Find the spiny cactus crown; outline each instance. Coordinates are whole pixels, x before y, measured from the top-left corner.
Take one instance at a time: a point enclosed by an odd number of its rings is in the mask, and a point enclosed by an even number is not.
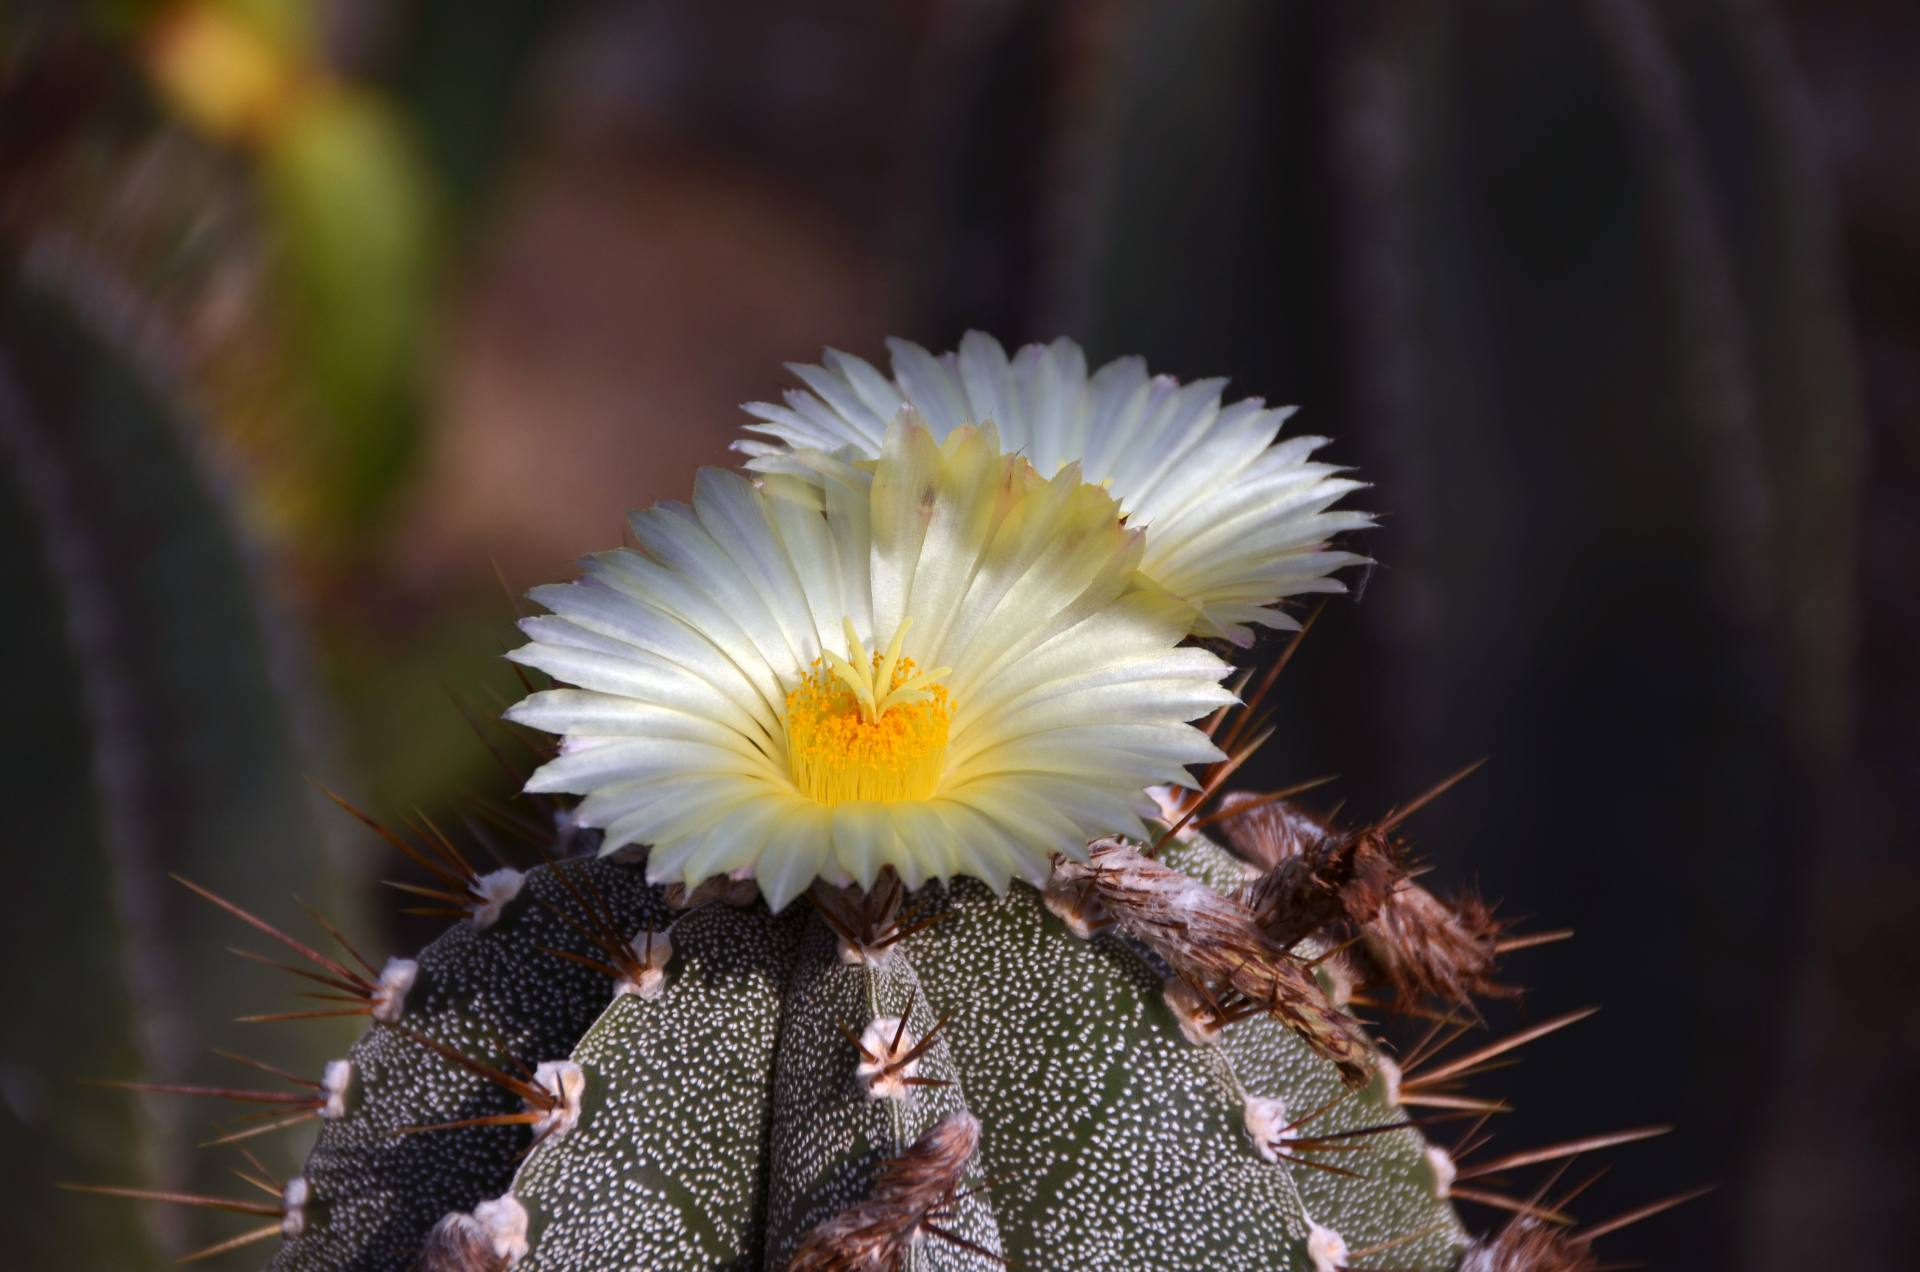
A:
[[[1404,821],[1463,772],[1386,818],[1351,826],[1312,816],[1289,792],[1222,793],[1266,733],[1272,674],[1220,688],[1231,667],[1197,639],[1252,640],[1247,623],[1292,624],[1276,606],[1356,558],[1326,542],[1366,518],[1328,509],[1352,485],[1276,434],[1283,415],[1118,363],[1091,375],[1071,344],[1006,354],[977,335],[946,360],[896,345],[894,378],[835,354],[784,407],[754,408],[780,445],[746,443],[758,480],[705,472],[692,500],[635,516],[637,548],[592,557],[580,582],[541,590],[518,661],[558,678],[508,715],[561,741],[527,784],[542,865],[480,872],[444,834],[380,832],[434,877],[423,890],[459,920],[414,957],[373,964],[336,933],[337,958],[190,884],[305,962],[295,969],[370,1022],[350,1053],[293,1093],[170,1089],[267,1101],[321,1130],[298,1178],[252,1178],[265,1199],[201,1199],[268,1220],[220,1247],[279,1236],[275,1268],[690,1268],[897,1269],[1596,1268],[1589,1241],[1544,1189],[1509,1191],[1509,1172],[1659,1132],[1650,1127],[1476,1161],[1498,1103],[1462,1083],[1584,1012],[1474,1046],[1474,996],[1503,994],[1499,955],[1553,935],[1513,937],[1476,898],[1441,899],[1416,882]],[[1396,1010],[1429,1027],[1392,1056],[1352,1012]],[[1473,1237],[1454,1202],[1490,1205],[1518,1216],[1487,1239]],[[1456,1118],[1466,1134],[1443,1148],[1437,1128]]]

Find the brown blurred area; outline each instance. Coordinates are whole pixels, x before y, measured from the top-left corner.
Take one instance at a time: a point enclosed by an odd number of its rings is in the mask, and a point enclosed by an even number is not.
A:
[[[625,511],[664,499],[686,498],[695,466],[728,463],[742,400],[773,397],[785,386],[781,362],[813,357],[822,342],[870,348],[897,317],[877,270],[823,216],[780,188],[690,150],[562,140],[531,162],[524,191],[505,213],[447,335],[450,349],[437,390],[445,411],[409,514],[398,533],[395,571],[404,584],[433,592],[471,581],[477,564],[494,559],[511,580],[563,576],[575,556],[619,539]]]
[[[836,16],[766,5],[725,7],[705,14],[674,6],[638,6],[586,13],[542,58],[524,151],[513,156],[469,279],[457,288],[437,392],[444,414],[396,564],[407,584],[441,589],[491,557],[515,581],[557,577],[575,556],[618,539],[626,511],[660,499],[685,498],[696,465],[728,463],[744,400],[775,399],[790,381],[781,364],[815,359],[824,345],[870,350],[904,323],[910,302],[895,270],[916,129],[932,94],[923,74],[935,16],[904,5],[895,19],[876,23],[856,5]],[[808,47],[837,64],[798,71],[792,60]],[[763,33],[744,48],[735,43],[743,28]]]
[[[515,594],[620,541],[627,510],[689,493],[696,465],[728,464],[746,400],[775,400],[828,345],[878,359],[890,334],[948,349],[971,326],[1013,343],[1064,334],[1184,377],[1231,373],[1236,391],[1292,402],[1373,485],[1378,567],[1330,609],[1285,689],[1291,720],[1251,784],[1337,770],[1355,810],[1380,809],[1480,753],[1494,763],[1415,828],[1438,877],[1580,938],[1522,962],[1527,1019],[1601,1000],[1609,1010],[1515,1074],[1503,1146],[1671,1120],[1674,1136],[1624,1157],[1586,1199],[1595,1219],[1706,1181],[1720,1193],[1615,1238],[1601,1253],[1658,1267],[1895,1268],[1920,1197],[1920,995],[1910,979],[1920,901],[1920,339],[1920,10],[1888,0],[1592,0],[1584,4],[1118,0],[724,3],[198,0],[186,4],[22,5],[0,44],[0,240],[9,279],[114,308],[165,350],[202,455],[297,665],[289,764],[392,816],[511,792],[448,698],[486,713],[518,692],[505,665]],[[206,11],[262,24],[274,83],[328,84],[308,151],[280,91],[231,89],[231,113],[168,84],[189,18]],[[301,803],[343,892],[367,895],[372,848]],[[365,925],[400,944],[422,936],[374,897]],[[66,597],[51,548],[18,575]],[[17,541],[30,548],[55,520],[23,512]],[[80,768],[102,747],[81,722],[70,730]],[[43,1133],[30,1099],[10,1131]]]

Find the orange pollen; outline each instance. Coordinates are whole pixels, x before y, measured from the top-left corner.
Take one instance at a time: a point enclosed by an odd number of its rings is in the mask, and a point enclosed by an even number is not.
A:
[[[891,802],[929,798],[936,790],[943,772],[954,705],[945,687],[918,673],[913,660],[874,652],[870,667],[861,668],[864,651],[854,645],[854,660],[820,658],[786,701],[786,737],[793,781],[806,796],[828,806],[850,801]],[[851,684],[865,681],[865,704]]]

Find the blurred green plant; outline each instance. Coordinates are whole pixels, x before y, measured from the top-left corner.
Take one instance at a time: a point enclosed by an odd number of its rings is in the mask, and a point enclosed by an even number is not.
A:
[[[13,971],[13,1009],[34,1027],[7,1029],[0,1053],[1,1180],[13,1199],[0,1225],[10,1267],[142,1267],[189,1237],[183,1228],[149,1227],[141,1212],[50,1192],[50,1179],[90,1178],[173,1187],[207,1183],[240,1159],[189,1152],[205,1136],[203,1111],[83,1089],[82,1077],[232,1082],[238,1069],[198,1054],[205,1040],[235,1042],[231,1016],[283,993],[278,975],[232,958],[202,903],[168,880],[169,871],[207,880],[269,913],[284,911],[288,892],[352,913],[303,775],[315,769],[317,724],[300,691],[299,653],[275,617],[259,568],[200,452],[210,438],[184,404],[128,293],[47,248],[0,270],[0,578],[14,607],[0,654],[14,679],[9,697],[33,727],[8,731],[4,767],[25,797],[13,806],[10,891],[22,902],[0,930],[0,958]],[[316,1072],[342,1035],[321,1027],[305,1034],[249,1039],[240,1049],[300,1072]],[[271,1162],[283,1147],[265,1140],[250,1144]]]

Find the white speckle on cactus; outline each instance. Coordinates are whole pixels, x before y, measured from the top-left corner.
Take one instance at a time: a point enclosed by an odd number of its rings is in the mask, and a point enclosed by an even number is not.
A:
[[[770,1083],[795,919],[769,921],[764,914],[708,904],[673,923],[674,969],[660,998],[648,1002],[626,994],[610,1001],[571,1053],[588,1072],[594,1093],[572,1133],[542,1143],[528,1156],[511,1190],[539,1221],[529,1261],[543,1268],[675,1268],[745,1266],[758,1241],[752,1221],[764,1202]],[[843,1097],[870,1106],[853,1081],[854,1049],[836,1030],[839,1050],[829,1058]],[[635,873],[589,861],[579,870],[612,899],[624,895]],[[641,909],[613,911],[627,932],[665,924],[655,891]],[[629,1183],[637,1177],[675,1181],[674,1191]],[[521,907],[502,927],[523,923],[533,908]],[[542,886],[547,872],[539,872],[528,886]],[[286,1272],[320,1272],[323,1264]]]
[[[1425,1151],[1425,1162],[1432,1177],[1431,1184],[1433,1194],[1436,1199],[1444,1200],[1449,1198],[1452,1184],[1457,1176],[1458,1168],[1448,1153],[1443,1148],[1429,1145]]]
[[[1399,1066],[1385,1055],[1376,1056],[1377,1074],[1377,1089],[1382,1103],[1389,1106],[1398,1106],[1400,1102],[1400,1091],[1402,1079],[1402,1072]]]
[[[390,1162],[397,1129],[504,1109],[497,1088],[391,1028],[373,1028],[357,1046],[353,1110],[324,1129],[307,1174],[326,1206],[310,1208],[306,1232],[275,1258],[275,1272],[316,1272],[353,1264],[404,1267],[422,1250],[421,1226],[438,1215],[489,1272],[504,1268],[468,1209],[474,1198],[511,1192],[541,1224],[520,1267],[782,1266],[802,1232],[867,1194],[872,1164],[935,1119],[963,1107],[1003,1133],[979,1169],[1007,1176],[991,1198],[964,1196],[954,1229],[989,1253],[976,1255],[938,1240],[922,1248],[952,1272],[994,1272],[998,1259],[1103,1272],[1142,1267],[1310,1269],[1307,1216],[1315,1216],[1355,1249],[1395,1244],[1407,1266],[1443,1266],[1461,1238],[1450,1208],[1436,1197],[1417,1131],[1365,1135],[1366,1180],[1247,1153],[1246,1094],[1282,1095],[1296,1115],[1327,1105],[1298,1136],[1338,1135],[1400,1120],[1373,1092],[1343,1102],[1341,1080],[1283,1023],[1262,1015],[1219,1030],[1212,1046],[1195,1047],[1172,1027],[1160,1002],[1167,967],[1121,933],[1073,938],[1024,886],[998,897],[974,881],[928,888],[914,912],[945,920],[900,942],[884,969],[842,963],[830,927],[804,910],[777,918],[709,903],[673,922],[673,970],[657,1000],[607,996],[610,979],[549,949],[600,957],[588,934],[564,921],[581,903],[553,870],[531,871],[524,890],[549,904],[512,906],[491,933],[460,922],[424,952],[404,1023],[473,1057],[567,1055],[591,1073],[595,1095],[571,1130],[524,1153],[526,1140],[488,1127],[401,1139],[419,1161]],[[870,1098],[853,1044],[876,1016],[903,1018],[921,1044],[946,1019],[917,1064],[911,1101]],[[624,938],[670,922],[661,898],[629,867],[586,860],[568,869],[583,894],[590,879]],[[891,1030],[870,1045],[893,1052]],[[1247,1214],[1275,1217],[1249,1231]]]
[[[555,1102],[542,1118],[532,1125],[536,1142],[564,1135],[577,1124],[580,1114],[580,1103],[585,1087],[585,1076],[581,1066],[571,1060],[544,1061],[534,1070],[533,1083],[555,1096]]]
[[[483,899],[474,904],[471,910],[471,920],[477,929],[485,930],[497,923],[506,905],[518,896],[524,882],[524,875],[520,871],[510,868],[503,868],[481,876],[472,882],[471,889]]]
[[[306,1206],[310,1196],[310,1188],[306,1179],[300,1176],[296,1176],[287,1181],[282,1190],[283,1207],[281,1229],[283,1236],[294,1237],[301,1235],[306,1229]]]
[[[1345,1265],[1350,1256],[1347,1244],[1339,1232],[1309,1220],[1309,1232],[1306,1244],[1306,1250],[1314,1272],[1336,1272]]]
[[[872,1020],[860,1038],[862,1058],[855,1071],[863,1083],[870,1099],[906,1100],[913,1087],[907,1080],[918,1075],[919,1057],[902,1061],[919,1043],[898,1017],[882,1016]]]
[[[510,1194],[478,1203],[473,1212],[474,1219],[486,1229],[496,1255],[511,1267],[528,1253],[528,1214],[520,1202]]]
[[[664,991],[666,980],[666,969],[673,956],[673,947],[668,932],[647,930],[629,941],[636,967],[616,982],[615,995],[631,994],[644,999],[655,999]]]
[[[749,908],[759,900],[758,884],[754,880],[715,876],[690,889],[678,883],[668,885],[665,890],[666,903],[674,910],[689,910],[714,901],[734,908]]]
[[[345,1116],[347,1109],[347,1098],[353,1079],[353,1065],[351,1059],[335,1059],[327,1062],[324,1069],[321,1085],[324,1101],[318,1112],[319,1117],[329,1120],[336,1120]]]
[[[399,1020],[404,1010],[405,998],[415,982],[418,972],[418,964],[412,959],[390,958],[383,968],[379,982],[372,994],[372,1017],[388,1024]]]
[[[1164,985],[1164,999],[1179,1023],[1182,1034],[1193,1044],[1203,1046],[1217,1043],[1222,1026],[1195,990],[1180,978],[1169,978]]]
[[[1048,909],[1074,934],[1084,939],[1089,939],[1111,925],[1113,921],[1111,913],[1090,888],[1051,879],[1043,893],[1043,899]]]
[[[484,1076],[434,1055],[408,1033],[434,1038],[461,1053],[511,1071],[514,1058],[567,1058],[584,1032],[609,1006],[610,978],[599,969],[554,957],[556,948],[603,960],[607,954],[583,932],[585,912],[559,872],[546,867],[528,871],[521,896],[486,933],[461,920],[414,956],[420,964],[398,1028],[375,1024],[349,1052],[355,1068],[345,1117],[318,1121],[321,1142],[302,1172],[325,1204],[309,1207],[306,1232],[284,1244],[272,1263],[276,1272],[328,1272],[348,1266],[406,1268],[420,1254],[428,1221],[452,1214],[468,1217],[475,1200],[506,1193],[532,1129],[485,1127],[404,1135],[403,1129],[479,1115],[509,1114],[527,1108]],[[627,934],[665,927],[670,917],[638,871],[588,861],[567,863],[566,877]],[[594,1101],[585,1101],[579,1124],[554,1144],[576,1141],[594,1118]],[[591,1267],[676,1266],[675,1260],[614,1259]],[[599,1064],[581,1059],[596,1093],[603,1087]],[[688,956],[676,927],[676,970]],[[398,1214],[413,1215],[414,1223],[395,1222]],[[489,1248],[474,1237],[472,1249]],[[529,1212],[545,1214],[529,1200]]]
[[[1247,1096],[1244,1107],[1244,1121],[1249,1134],[1263,1159],[1272,1162],[1282,1161],[1281,1146],[1293,1137],[1285,1101],[1279,1097]]]

